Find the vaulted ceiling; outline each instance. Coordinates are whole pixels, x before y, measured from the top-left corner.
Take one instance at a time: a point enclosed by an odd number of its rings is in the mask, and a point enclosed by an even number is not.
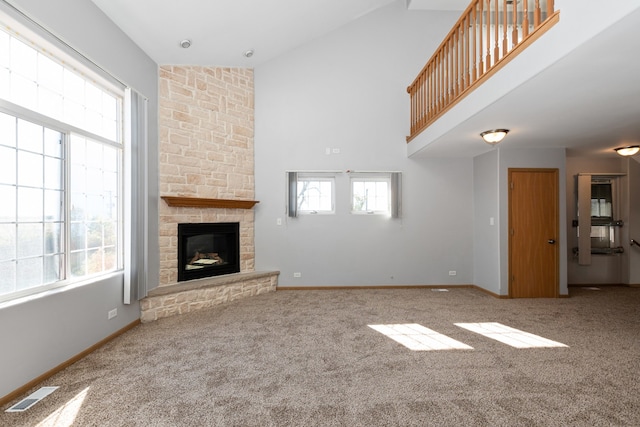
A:
[[[640,55],[634,54],[640,51],[640,9],[617,26],[600,34],[537,76],[433,140],[415,156],[475,156],[489,149],[478,142],[478,132],[500,117],[500,128],[506,124],[518,130],[507,136],[510,146],[564,147],[572,155],[615,156],[613,148],[622,144],[640,144]],[[178,64],[255,67],[393,2],[403,2],[409,10],[464,10],[470,0],[179,0],[91,0],[158,64]],[[180,48],[182,40],[189,40],[192,44],[188,49]],[[250,50],[254,53],[249,58],[243,54]],[[540,93],[540,87],[547,88],[545,94]],[[612,51],[608,46],[620,46]],[[526,105],[522,99],[530,100]]]
[[[331,31],[378,8],[400,0],[173,0],[91,0],[158,64],[186,64],[253,67]],[[428,10],[464,10],[470,0],[410,0],[407,7],[411,9]],[[180,48],[180,42],[184,40],[191,40],[191,46],[187,49]],[[247,58],[243,54],[249,50],[254,50],[253,57]]]

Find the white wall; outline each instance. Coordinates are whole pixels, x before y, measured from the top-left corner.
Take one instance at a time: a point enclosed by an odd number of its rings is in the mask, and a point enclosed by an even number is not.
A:
[[[3,338],[0,354],[0,398],[10,393],[139,318],[140,314],[139,304],[123,305],[123,278],[121,273],[104,280],[88,285],[55,291],[37,297],[0,305],[0,334]],[[108,71],[149,98],[149,134],[150,138],[149,157],[149,205],[150,215],[149,238],[149,279],[152,287],[156,286],[158,281],[159,261],[157,257],[157,199],[157,66],[106,17],[92,2],[84,0],[59,0],[52,2],[37,0],[11,0],[14,5]],[[107,321],[107,310],[118,308],[118,317]]]
[[[473,162],[474,204],[474,231],[473,235],[474,259],[474,284],[496,294],[500,294],[500,222],[504,219],[500,217],[498,167],[499,153],[496,149],[482,155],[475,157]]]
[[[440,13],[407,11],[402,0],[378,10],[255,69],[255,126],[256,192],[256,270],[276,269],[281,271],[279,286],[348,286],[371,285],[468,284],[473,282],[473,176],[472,159],[407,159],[405,138],[409,131],[409,99],[406,88],[459,17],[454,11]],[[337,211],[335,215],[302,216],[291,219],[285,216],[286,199],[285,170],[348,170],[401,171],[403,175],[403,214],[401,219],[349,214],[349,185],[347,173],[339,173],[337,180]],[[326,147],[340,149],[340,154],[325,155]],[[301,272],[301,278],[293,278],[293,272]],[[277,218],[283,218],[283,225],[277,226]],[[449,270],[456,270],[457,276],[449,276]]]

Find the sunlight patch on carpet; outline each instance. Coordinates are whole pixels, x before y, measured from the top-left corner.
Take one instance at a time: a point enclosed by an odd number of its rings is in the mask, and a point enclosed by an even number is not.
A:
[[[539,336],[506,326],[496,322],[486,322],[482,323],[456,323],[455,325],[468,330],[503,343],[516,348],[541,348],[564,347],[568,347],[567,345],[544,338]]]
[[[42,421],[35,427],[65,427],[73,425],[85,399],[90,387],[87,387],[52,413]]]
[[[383,334],[397,342],[412,350],[417,351],[452,350],[459,349],[473,349],[472,347],[432,330],[418,324],[389,324],[387,325],[367,325],[371,328]]]

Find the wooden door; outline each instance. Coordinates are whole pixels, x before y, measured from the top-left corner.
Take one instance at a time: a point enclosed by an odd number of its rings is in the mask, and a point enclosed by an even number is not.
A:
[[[509,296],[515,298],[558,297],[559,265],[558,235],[559,231],[558,186],[558,169],[508,169],[509,193]]]

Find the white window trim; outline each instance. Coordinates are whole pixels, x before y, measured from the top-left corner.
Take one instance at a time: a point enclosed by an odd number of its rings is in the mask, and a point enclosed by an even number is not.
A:
[[[303,215],[334,215],[336,212],[336,178],[342,171],[286,171],[286,191],[287,217],[294,218]],[[331,210],[320,210],[316,211],[310,210],[302,210],[298,208],[298,186],[297,184],[300,179],[306,179],[310,180],[314,178],[318,180],[332,181],[331,196],[332,200],[331,203],[332,207]]]
[[[5,31],[29,45],[39,52],[51,58],[76,72],[85,79],[123,102],[125,85],[70,46],[63,42],[16,9],[12,6],[5,3],[0,6],[1,21],[5,24]],[[69,179],[69,165],[65,164],[65,249],[66,278],[56,282],[35,286],[0,296],[0,304],[4,305],[27,298],[39,297],[54,289],[79,286],[107,278],[115,274],[121,274],[123,267],[123,216],[122,204],[119,210],[118,257],[116,269],[75,278],[71,277],[69,269],[69,236],[70,228],[68,223],[70,190]],[[18,118],[41,125],[64,134],[65,142],[65,162],[69,162],[69,136],[74,134],[123,150],[122,134],[123,104],[119,106],[118,118],[119,126],[118,142],[106,138],[88,131],[60,121],[4,99],[0,99],[0,111]],[[119,197],[121,205],[126,194],[122,189]],[[121,162],[125,151],[121,151]],[[119,173],[123,174],[122,165]]]
[[[391,216],[391,175],[387,172],[360,172],[351,174],[350,179],[350,213],[356,215],[376,215]],[[354,210],[354,182],[383,182],[387,183],[387,208],[383,210],[377,210],[373,209],[369,210]]]
[[[336,213],[336,183],[335,174],[326,173],[301,172],[297,174],[297,182],[306,181],[329,182],[331,185],[331,209],[319,210],[305,209],[301,209],[299,200],[296,198],[297,205],[296,210],[299,215],[332,215]],[[299,188],[295,187],[298,191]]]

